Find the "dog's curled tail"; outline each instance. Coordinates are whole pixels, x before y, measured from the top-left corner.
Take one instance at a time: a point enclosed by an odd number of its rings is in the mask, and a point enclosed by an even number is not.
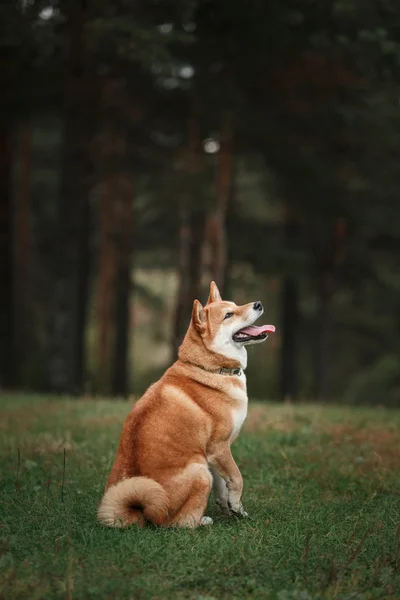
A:
[[[136,523],[143,526],[145,521],[149,521],[155,524],[160,524],[164,521],[168,511],[168,497],[164,488],[154,480],[146,477],[133,477],[121,481],[106,490],[98,510],[98,519],[101,524],[111,527],[119,527],[123,528]]]

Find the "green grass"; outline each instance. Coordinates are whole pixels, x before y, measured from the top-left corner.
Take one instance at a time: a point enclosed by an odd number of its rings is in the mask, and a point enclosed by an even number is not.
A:
[[[323,408],[316,406],[287,407],[257,404],[251,409],[245,428],[232,450],[245,480],[244,505],[250,516],[248,520],[223,520],[211,501],[208,513],[216,519],[214,525],[193,531],[154,529],[107,530],[96,524],[96,511],[129,406],[124,402],[57,400],[11,396],[2,398],[0,409],[1,461],[0,518],[0,597],[6,599],[145,599],[150,598],[193,599],[232,598],[303,599],[337,598],[350,600],[400,598],[400,413],[376,409]],[[62,487],[64,447],[66,451],[65,483]]]

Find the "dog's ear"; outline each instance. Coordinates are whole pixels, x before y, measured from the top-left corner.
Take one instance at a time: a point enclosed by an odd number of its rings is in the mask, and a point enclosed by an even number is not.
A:
[[[221,301],[222,299],[220,293],[216,284],[213,280],[210,285],[210,291],[208,299],[207,304],[209,304],[213,302]]]
[[[194,326],[199,333],[204,332],[205,328],[206,316],[202,305],[198,300],[194,300],[193,308],[192,313],[192,321]]]

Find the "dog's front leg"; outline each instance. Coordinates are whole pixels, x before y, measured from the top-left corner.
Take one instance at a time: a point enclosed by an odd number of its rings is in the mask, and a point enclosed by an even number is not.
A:
[[[215,466],[210,465],[210,469],[213,477],[213,489],[215,497],[216,503],[220,508],[223,514],[230,515],[231,511],[230,511],[228,503],[228,489],[227,484],[225,480],[218,472]]]
[[[243,480],[240,472],[233,458],[228,444],[224,443],[215,446],[210,452],[209,461],[214,474],[216,471],[217,476],[214,480],[214,488],[218,503],[225,513],[228,509],[230,513],[244,517],[248,516],[244,510],[241,501],[243,486]]]

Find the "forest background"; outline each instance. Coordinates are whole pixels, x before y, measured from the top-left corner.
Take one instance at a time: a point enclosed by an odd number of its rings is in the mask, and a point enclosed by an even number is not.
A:
[[[205,301],[210,280],[215,278],[224,296],[238,303],[261,299],[266,308],[265,319],[278,327],[265,346],[249,351],[249,395],[259,398],[398,405],[400,396],[400,207],[398,197],[400,182],[400,4],[394,0],[271,0],[267,2],[136,0],[26,0],[3,3],[0,8],[0,385],[5,388],[68,394],[125,396],[142,392],[172,361],[188,324],[193,298]]]

